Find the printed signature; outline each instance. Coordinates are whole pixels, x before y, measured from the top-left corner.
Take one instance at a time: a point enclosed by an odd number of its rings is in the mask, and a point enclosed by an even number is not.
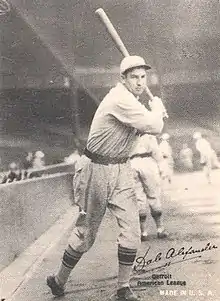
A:
[[[163,252],[159,252],[154,256],[150,257],[149,255],[150,247],[146,250],[145,254],[142,256],[137,257],[135,263],[134,267],[134,271],[138,273],[138,274],[143,273],[149,272],[154,270],[164,268],[174,264],[180,263],[182,262],[191,260],[202,257],[201,253],[208,252],[206,251],[211,251],[218,248],[217,246],[208,242],[204,247],[200,248],[196,248],[193,246],[188,247],[182,246],[179,248],[170,247],[167,251]],[[159,263],[156,267],[152,267],[154,263]],[[151,267],[150,269],[148,268]]]

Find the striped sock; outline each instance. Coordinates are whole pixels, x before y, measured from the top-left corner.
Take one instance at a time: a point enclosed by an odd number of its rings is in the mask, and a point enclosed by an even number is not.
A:
[[[65,251],[63,256],[62,263],[58,272],[55,277],[56,280],[59,285],[64,286],[66,283],[72,270],[78,262],[83,254],[83,253],[73,250],[71,246],[69,244],[67,248]]]
[[[118,283],[118,289],[122,288],[123,287],[129,286],[130,277],[132,270],[134,261],[136,256],[137,250],[138,249],[132,249],[123,247],[119,245],[118,248],[118,256],[119,264]]]

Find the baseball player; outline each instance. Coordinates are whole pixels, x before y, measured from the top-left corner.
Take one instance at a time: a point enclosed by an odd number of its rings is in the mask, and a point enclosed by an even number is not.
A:
[[[182,166],[185,171],[192,171],[193,169],[193,152],[191,148],[190,149],[187,143],[184,143],[181,150],[180,149],[179,158],[180,162]]]
[[[9,172],[4,177],[2,181],[2,184],[7,183],[9,183],[22,180],[23,175],[21,170],[20,169],[18,164],[14,162],[13,162],[9,164]]]
[[[96,111],[91,125],[86,147],[84,154],[77,163],[74,179],[74,189],[75,201],[81,209],[74,229],[70,237],[68,245],[64,253],[61,265],[57,273],[53,276],[47,277],[47,284],[51,289],[53,295],[60,296],[64,294],[65,285],[71,272],[85,252],[89,250],[94,243],[98,229],[105,213],[107,207],[116,218],[120,231],[118,239],[118,261],[119,261],[117,298],[121,300],[134,301],[139,300],[130,287],[129,282],[137,250],[140,243],[140,234],[138,206],[134,189],[133,174],[129,159],[129,155],[137,137],[137,132],[157,134],[161,132],[163,127],[163,103],[158,97],[154,97],[150,104],[151,111],[148,110],[137,100],[146,88],[146,70],[151,69],[140,56],[130,56],[123,59],[120,66],[121,80],[104,98]]]
[[[78,149],[75,149],[72,154],[67,157],[64,158],[64,162],[68,164],[74,164],[80,159],[80,155]]]
[[[172,155],[172,149],[169,143],[169,140],[170,136],[168,133],[164,133],[161,137],[161,141],[162,140],[159,145],[160,151],[162,154],[163,158],[163,162],[162,162],[164,174],[163,175],[163,179],[167,179],[170,184],[172,180],[173,171],[173,167],[174,163]]]
[[[148,237],[146,220],[147,218],[147,210],[146,206],[149,204],[151,215],[155,222],[157,230],[157,238],[165,238],[168,236],[168,232],[165,230],[162,219],[161,192],[161,176],[163,165],[163,158],[160,151],[156,137],[145,133],[139,137],[137,144],[132,152],[131,157],[131,165],[135,172],[135,189],[139,206],[139,214],[141,233],[141,241],[146,241]]]
[[[45,159],[44,161],[45,154],[41,151],[36,151],[34,155],[32,166],[35,169],[41,169],[45,167]]]
[[[194,141],[195,139],[195,144],[196,148],[200,154],[200,163],[203,167],[203,170],[207,179],[208,183],[211,183],[211,171],[213,167],[220,168],[220,164],[217,158],[217,156],[215,152],[212,148],[209,142],[204,138],[203,138],[201,133],[199,132],[195,132],[193,135]]]

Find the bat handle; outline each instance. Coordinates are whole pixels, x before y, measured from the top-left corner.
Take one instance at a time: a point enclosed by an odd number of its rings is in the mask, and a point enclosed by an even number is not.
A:
[[[151,101],[153,101],[154,97],[152,93],[148,87],[147,85],[145,89],[146,91],[146,92],[150,98]],[[169,118],[169,117],[166,111],[164,113],[164,118]]]
[[[147,85],[146,88],[145,87],[146,92],[150,98],[151,101],[153,101],[154,97],[152,93],[148,87]]]

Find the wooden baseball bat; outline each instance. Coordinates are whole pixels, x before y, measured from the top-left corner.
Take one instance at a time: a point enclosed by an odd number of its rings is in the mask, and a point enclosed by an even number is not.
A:
[[[123,55],[124,57],[129,56],[129,53],[126,48],[119,35],[108,17],[105,12],[102,8],[100,8],[95,11],[95,12],[99,17],[101,21],[105,27],[108,33],[112,39],[118,49]]]
[[[115,44],[117,48],[122,54],[125,57],[129,56],[129,53],[121,39],[118,33],[114,27],[112,23],[105,12],[102,8],[100,8],[95,11],[95,14],[99,16],[100,20],[104,26],[107,32],[110,36]],[[153,100],[154,97],[149,88],[146,85],[146,92],[151,100]],[[166,117],[168,117],[168,116],[166,113]]]

